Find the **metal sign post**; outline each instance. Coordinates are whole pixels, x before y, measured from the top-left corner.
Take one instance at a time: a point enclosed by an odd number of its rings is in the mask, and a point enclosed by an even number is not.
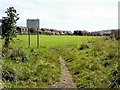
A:
[[[37,28],[37,47],[39,47],[39,30],[38,32],[39,28]]]
[[[28,38],[29,45],[30,47],[30,32],[29,28],[32,28],[37,29],[37,47],[39,47],[39,19],[27,19],[27,23],[28,31],[28,36],[29,40]]]
[[[30,29],[28,27],[28,47],[30,47]]]

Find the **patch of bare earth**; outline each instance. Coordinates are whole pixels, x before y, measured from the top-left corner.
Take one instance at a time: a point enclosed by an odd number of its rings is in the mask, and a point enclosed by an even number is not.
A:
[[[60,82],[57,83],[53,85],[48,87],[49,88],[76,88],[76,86],[73,80],[72,76],[66,66],[64,59],[60,56],[59,58],[61,65],[61,69]]]

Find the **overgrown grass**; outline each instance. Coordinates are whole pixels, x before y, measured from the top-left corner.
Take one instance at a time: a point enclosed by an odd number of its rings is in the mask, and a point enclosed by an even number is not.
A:
[[[118,74],[118,70],[117,69],[118,65],[118,61],[117,54],[118,56],[117,49],[117,45],[118,45],[116,40],[106,39],[102,39],[102,37],[92,36],[54,36],[40,35],[40,45],[37,49],[36,37],[37,38],[35,35],[31,35],[31,45],[28,49],[28,39],[27,35],[18,35],[10,45],[10,49],[7,51],[3,60],[3,78],[4,86],[6,87],[13,88],[11,87],[18,88],[23,88],[30,87],[28,88],[42,87],[46,87],[55,83],[59,81],[60,73],[60,63],[58,59],[59,55],[60,55],[64,58],[67,63],[67,66],[73,76],[75,82],[78,88],[106,88],[110,85],[109,84],[113,82],[116,78]]]
[[[59,81],[60,73],[60,63],[58,59],[58,55],[54,52],[48,48],[43,47],[37,48],[28,48],[14,47],[16,48],[10,47],[10,48],[7,52],[6,50],[5,56],[3,60],[3,64],[2,69],[3,67],[2,77],[4,84],[5,87],[10,88],[43,88],[48,86],[54,84],[54,83]]]
[[[64,52],[62,52],[62,48],[60,53],[61,53],[67,63],[67,67],[68,67],[70,71],[73,76],[75,82],[77,86],[77,87],[82,88],[106,88],[110,87],[111,83],[113,83],[115,79],[117,79],[119,77],[118,64],[119,60],[118,55],[118,41],[109,39],[107,40],[103,39],[99,38],[101,39],[91,40],[89,41],[81,44],[80,43],[78,47],[73,46],[67,47],[64,48]],[[118,87],[119,87],[119,82],[116,82]]]

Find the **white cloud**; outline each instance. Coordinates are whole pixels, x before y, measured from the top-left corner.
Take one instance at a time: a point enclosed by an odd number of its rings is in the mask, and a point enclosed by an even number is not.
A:
[[[118,10],[118,1],[120,0],[5,0],[3,1],[4,0],[0,1],[1,5],[0,6],[2,12],[0,12],[0,16],[3,16],[6,9],[7,8],[11,6],[14,6],[17,10],[20,15],[20,19],[18,22],[19,25],[26,25],[26,19],[29,18],[39,18],[41,21],[41,27],[55,28],[60,29],[70,29],[68,30],[80,29],[97,30],[104,29],[117,28]]]

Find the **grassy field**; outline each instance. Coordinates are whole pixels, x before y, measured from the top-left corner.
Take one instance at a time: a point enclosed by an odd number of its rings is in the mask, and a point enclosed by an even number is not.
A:
[[[40,46],[51,47],[63,46],[70,45],[77,45],[81,43],[83,43],[90,39],[94,39],[99,37],[95,36],[97,37],[93,36],[87,36],[89,37],[83,36],[68,36],[54,35],[51,36],[47,35],[49,36],[45,35],[40,35],[39,39],[40,37]],[[22,44],[22,47],[27,47],[28,45],[28,37],[29,36],[25,35],[20,36],[22,35],[18,35],[16,39],[15,37],[15,45],[13,42],[12,45],[13,46],[21,47]],[[35,35],[31,35],[30,39],[31,37],[31,45],[29,46],[33,47],[36,47],[37,45],[36,40],[37,42],[37,36]]]
[[[58,59],[59,55],[60,55],[64,58],[67,63],[67,66],[70,72],[73,76],[73,78],[77,87],[82,88],[107,88],[118,76],[118,69],[117,71],[118,64],[118,60],[117,55],[118,55],[117,51],[118,45],[116,40],[113,40],[109,38],[104,37],[92,36],[54,36],[40,35],[40,47],[35,47],[37,46],[36,41],[36,37],[35,35],[31,35],[31,47],[28,48],[28,37],[25,35],[18,35],[10,45],[10,49],[6,51],[5,58],[4,56],[3,63],[3,80],[5,87],[46,87],[55,83],[59,81],[60,73],[60,63]]]

